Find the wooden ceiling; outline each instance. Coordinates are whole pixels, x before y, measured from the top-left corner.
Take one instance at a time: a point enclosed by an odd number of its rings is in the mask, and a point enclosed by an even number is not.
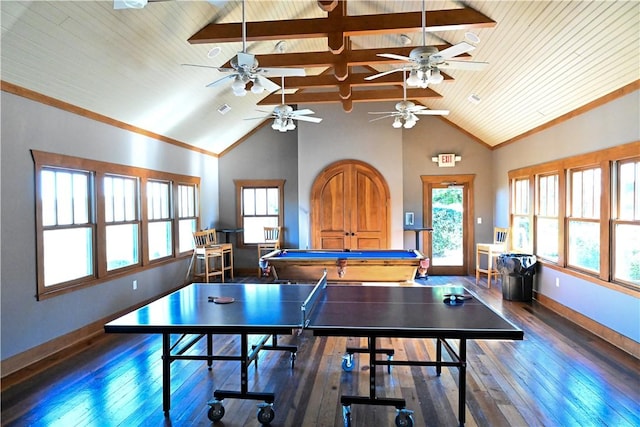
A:
[[[182,1],[151,1],[144,9],[114,10],[112,1],[22,1],[0,2],[2,33],[2,79],[5,87],[20,87],[213,154],[221,153],[261,123],[243,119],[255,116],[256,106],[280,104],[280,93],[235,97],[227,87],[208,88],[204,85],[222,76],[218,71],[182,66],[186,63],[223,67],[242,47],[242,9],[240,1]],[[407,91],[408,98],[432,108],[452,111],[446,120],[491,148],[515,139],[612,93],[637,89],[640,65],[640,3],[633,1],[600,2],[506,1],[441,1],[427,1],[425,44],[443,49],[464,40],[468,30],[480,37],[475,50],[459,58],[489,62],[487,70],[478,72],[450,70],[442,84]],[[360,102],[393,103],[403,97],[401,72],[367,82],[364,77],[400,65],[396,62],[376,55],[383,52],[407,55],[414,47],[422,45],[422,1],[374,0],[323,1],[309,0],[247,0],[246,5],[246,37],[248,48],[264,67],[305,67],[307,77],[286,77],[286,103],[312,108],[315,103],[333,103],[347,114]],[[216,110],[226,103],[232,110],[223,117]],[[210,59],[207,54],[216,45],[221,53]],[[482,100],[476,105],[467,100],[472,93]],[[284,52],[276,49],[277,42],[287,42]],[[400,35],[406,35],[412,42],[405,46]]]

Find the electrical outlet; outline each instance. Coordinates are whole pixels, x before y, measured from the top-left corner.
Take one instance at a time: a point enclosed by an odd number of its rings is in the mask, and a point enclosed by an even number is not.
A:
[[[477,224],[482,224],[482,219],[483,218],[479,217],[477,219]]]
[[[137,280],[133,280],[132,287],[133,285],[133,290],[137,290],[138,285]]]
[[[555,282],[556,287],[560,287],[560,281],[558,277],[557,279],[556,277]]]

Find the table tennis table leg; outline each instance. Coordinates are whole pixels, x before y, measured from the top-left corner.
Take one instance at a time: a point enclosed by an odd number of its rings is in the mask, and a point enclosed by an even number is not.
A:
[[[170,386],[170,368],[171,362],[170,351],[170,334],[164,332],[163,336],[162,349],[163,377],[163,409],[165,413],[168,413],[170,409],[170,397],[171,393]]]
[[[459,384],[459,421],[461,426],[465,425],[465,420],[466,416],[465,412],[466,400],[466,339],[460,339],[459,348]]]

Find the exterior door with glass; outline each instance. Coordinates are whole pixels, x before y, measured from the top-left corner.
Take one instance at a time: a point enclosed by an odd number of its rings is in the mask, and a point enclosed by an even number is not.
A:
[[[432,225],[433,231],[425,235],[424,250],[430,259],[430,267],[429,274],[434,275],[467,275],[473,259],[472,243],[473,229],[473,175],[440,175],[438,176],[423,176],[423,223]]]

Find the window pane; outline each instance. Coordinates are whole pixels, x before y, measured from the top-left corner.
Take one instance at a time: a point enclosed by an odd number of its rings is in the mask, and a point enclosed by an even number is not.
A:
[[[278,215],[279,209],[279,204],[278,195],[279,193],[277,188],[267,188],[267,202],[268,200],[267,213],[269,215]]]
[[[194,219],[179,220],[179,251],[184,252],[190,250],[194,248],[193,239],[193,232],[196,231],[196,220]]]
[[[88,227],[52,230],[45,230],[43,234],[44,262],[44,285],[49,286],[93,275],[92,254],[92,230]]]
[[[278,226],[278,217],[244,217],[244,242],[248,244],[256,244],[264,241],[264,226]]]
[[[243,211],[243,215],[252,216],[256,214],[255,207],[255,193],[254,189],[243,189],[243,205],[242,203]]]
[[[569,264],[599,273],[600,257],[600,249],[599,245],[600,239],[599,229],[600,225],[596,222],[587,222],[570,220],[569,223],[569,249],[568,260]]]
[[[42,211],[43,225],[47,226],[56,225],[56,206],[55,201],[56,197],[55,186],[55,174],[53,171],[43,170],[41,174],[41,187]]]
[[[640,162],[626,163],[620,166],[619,181],[619,211],[618,218],[625,220],[640,220]]]
[[[139,260],[138,253],[138,224],[122,224],[118,225],[111,225],[106,227],[107,270],[109,271],[128,266],[137,264]]]
[[[537,220],[537,237],[536,241],[537,245],[536,251],[536,255],[550,260],[557,261],[558,259],[558,218],[543,218],[539,217]]]
[[[124,190],[123,194],[124,200],[124,221],[135,221],[138,217],[136,207],[137,194],[136,187],[137,181],[134,179],[126,179],[124,183]]]
[[[640,242],[640,226],[628,224],[617,224],[615,228],[615,267],[614,278],[634,283],[640,286],[640,245],[637,243]]]
[[[84,174],[79,174],[77,173],[73,175],[73,192],[74,224],[85,224],[89,222],[88,199],[88,177]]]
[[[267,192],[265,188],[256,188],[255,191],[255,208],[256,210],[255,215],[267,215]]]
[[[179,185],[178,189],[179,199],[179,206],[178,206],[180,218],[191,217],[195,217],[196,215],[195,210],[196,206],[195,199],[195,186],[187,185]]]
[[[529,251],[531,250],[530,234],[530,222],[528,217],[522,216],[514,216],[513,220],[512,241],[512,246],[517,249]]]
[[[57,224],[60,225],[66,225],[73,224],[73,214],[72,181],[72,174],[65,172],[56,172],[56,190]]]
[[[164,221],[162,222],[157,222],[149,223],[149,259],[152,260],[172,255],[172,250],[171,221]]]
[[[167,219],[170,217],[169,210],[169,184],[165,182],[149,182],[147,187],[148,213],[148,219],[152,220],[157,219]]]

